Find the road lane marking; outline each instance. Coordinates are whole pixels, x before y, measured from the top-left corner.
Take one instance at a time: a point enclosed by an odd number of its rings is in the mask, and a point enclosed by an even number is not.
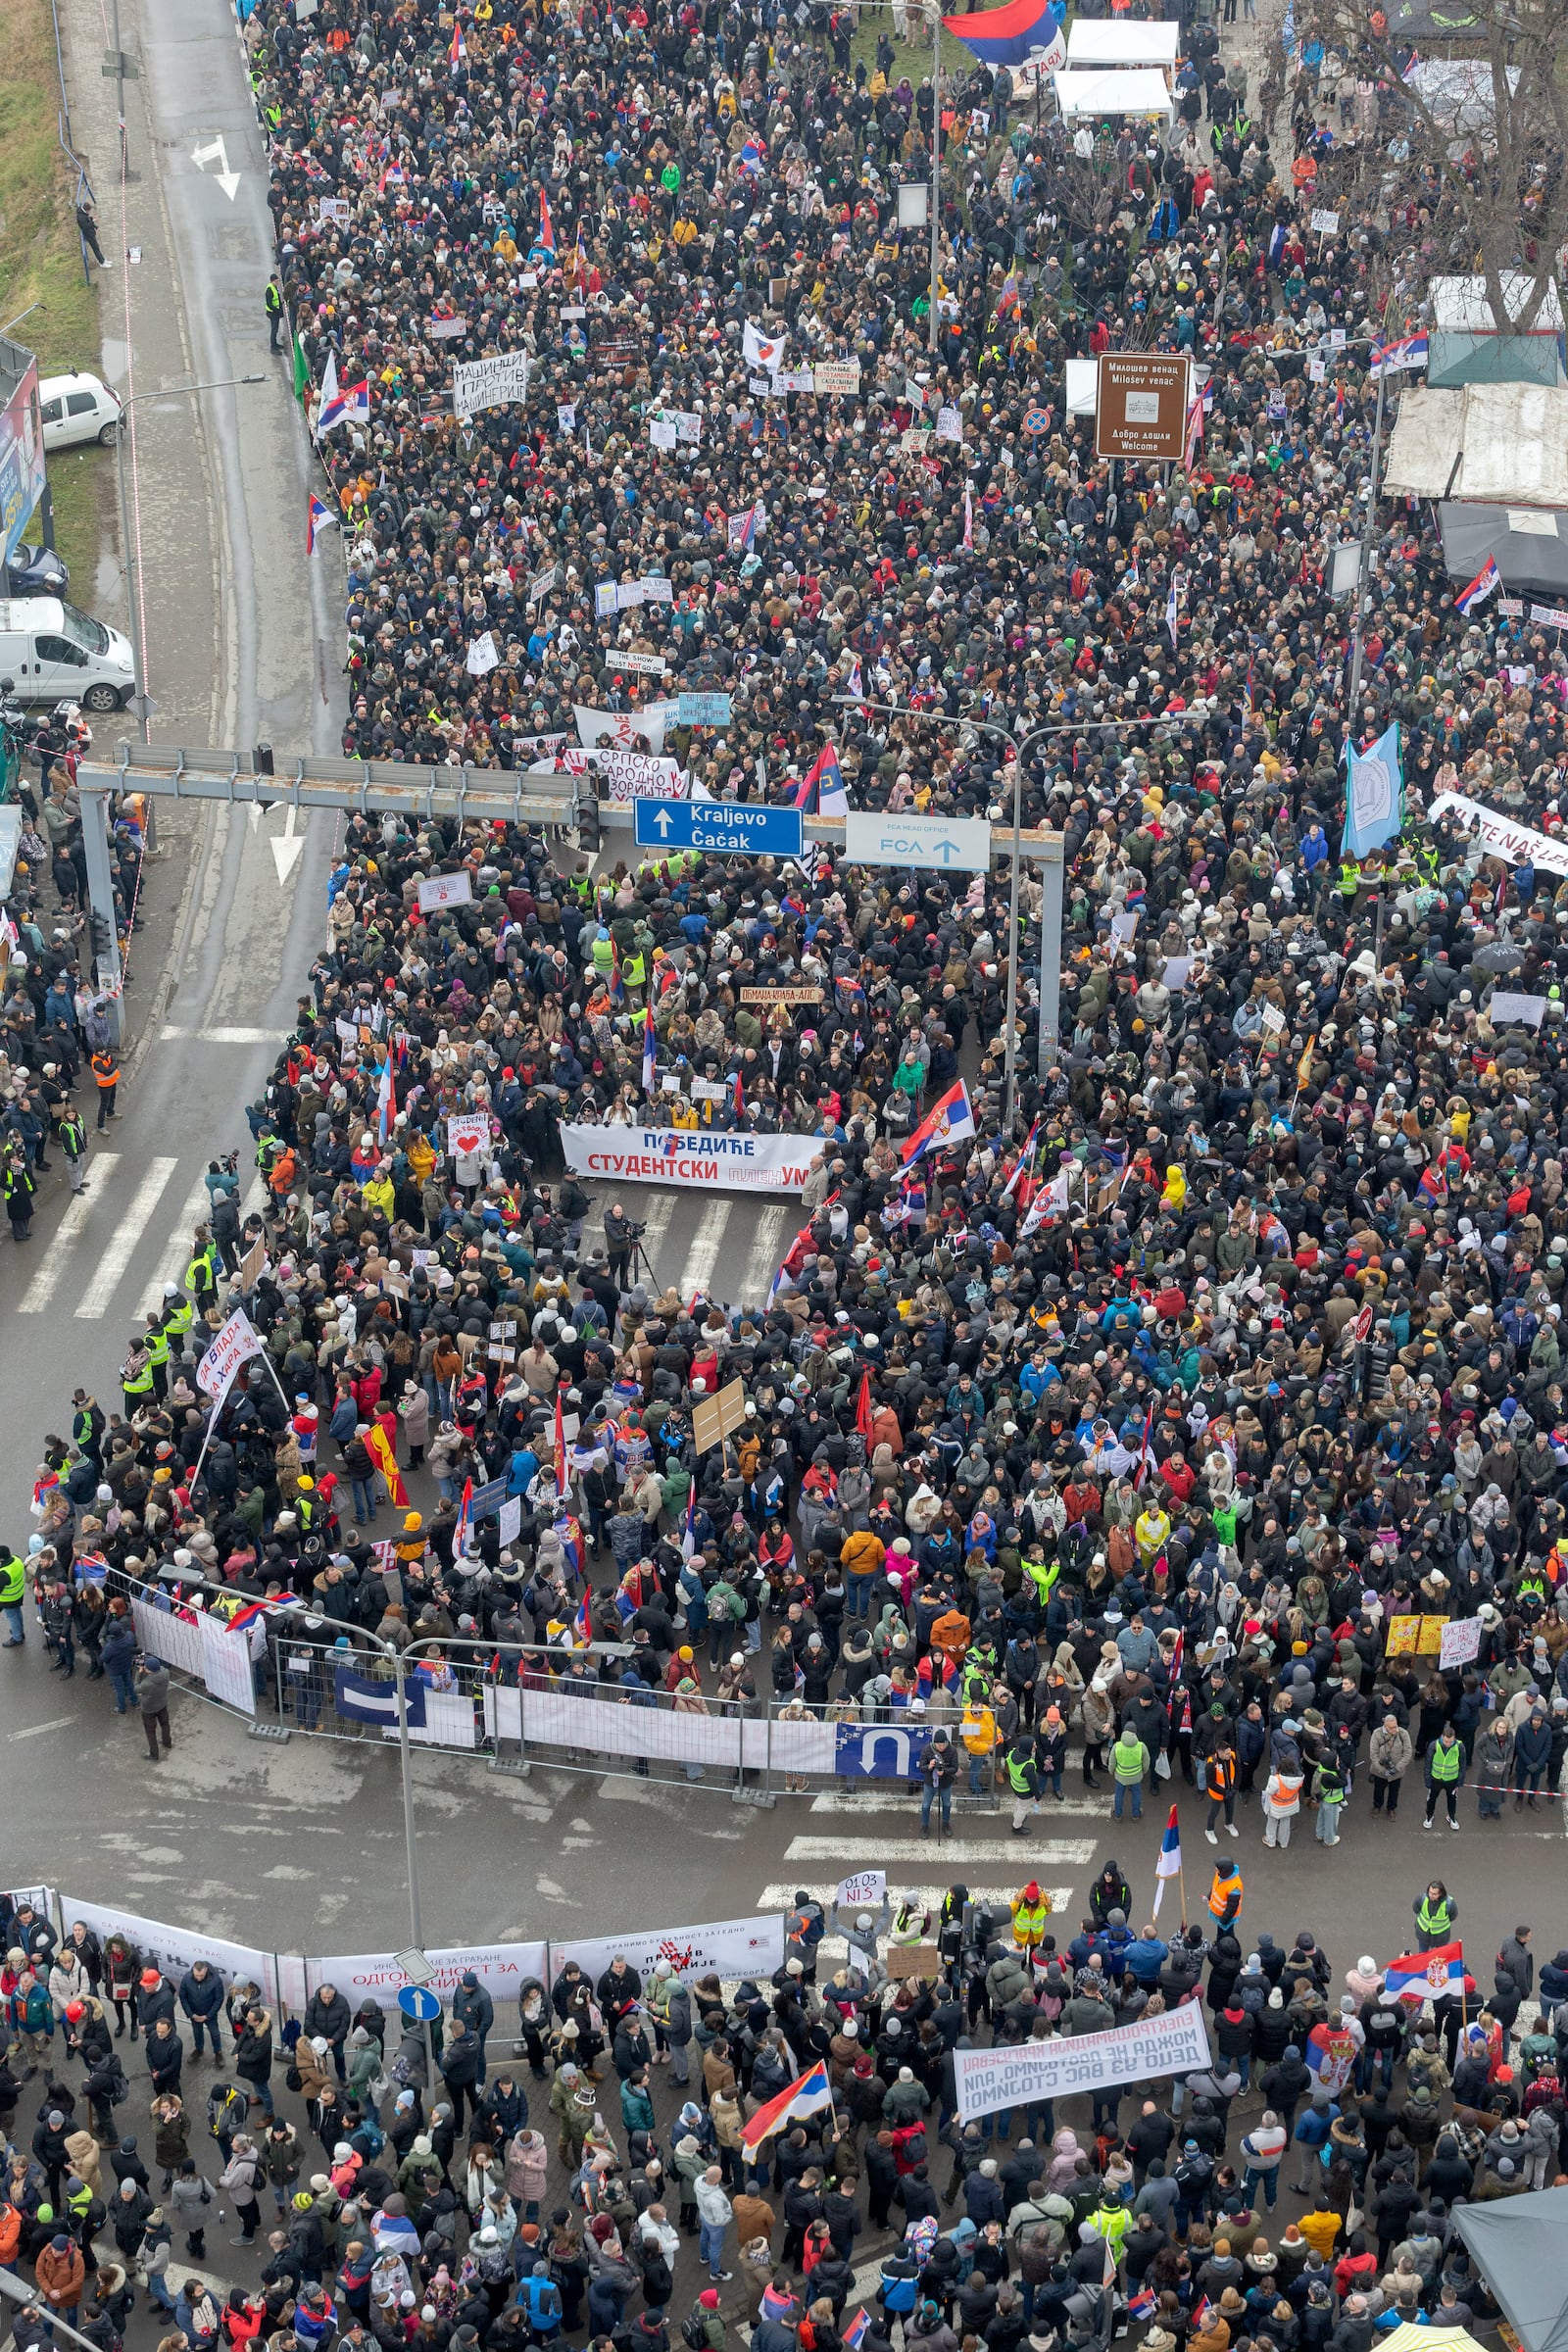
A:
[[[99,1200],[101,1187],[119,1165],[120,1153],[105,1152],[92,1156],[89,1161],[89,1188],[72,1199],[47,1246],[49,1255],[37,1268],[17,1308],[17,1313],[30,1315],[45,1312],[63,1277],[71,1245],[78,1239]]]
[[[75,1319],[98,1319],[106,1315],[132,1257],[143,1237],[161,1199],[178,1165],[177,1158],[160,1156],[151,1160],[132,1197],[122,1209],[118,1227],[103,1252],[94,1275],[75,1309]]]

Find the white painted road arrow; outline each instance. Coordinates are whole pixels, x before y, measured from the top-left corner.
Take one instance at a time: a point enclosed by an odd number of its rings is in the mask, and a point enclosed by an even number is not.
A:
[[[276,867],[279,885],[285,885],[305,847],[304,837],[295,835],[295,809],[291,803],[286,809],[284,832],[281,837],[270,837],[270,844]]]
[[[211,145],[193,149],[193,160],[204,172],[206,164],[217,159],[220,169],[214,176],[230,203],[235,199],[241,175],[229,169],[223,137],[220,133]]]

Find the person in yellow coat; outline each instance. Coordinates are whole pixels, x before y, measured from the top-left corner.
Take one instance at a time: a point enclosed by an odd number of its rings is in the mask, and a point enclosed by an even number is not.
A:
[[[982,1692],[965,1702],[959,1725],[959,1739],[969,1758],[968,1770],[970,1794],[983,1794],[987,1766],[1000,1741],[996,1717]]]
[[[1046,1935],[1046,1924],[1052,1913],[1051,1899],[1044,1894],[1035,1881],[1031,1881],[1011,1903],[1011,1915],[1015,1945],[1028,1956],[1031,1964]]]

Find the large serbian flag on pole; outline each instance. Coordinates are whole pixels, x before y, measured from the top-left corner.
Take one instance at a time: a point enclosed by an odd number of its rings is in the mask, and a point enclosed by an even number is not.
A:
[[[754,2152],[793,2118],[832,2107],[832,2096],[826,2065],[820,2062],[763,2105],[743,2127],[740,2145],[749,2153]]]
[[[1460,1992],[1465,1975],[1461,1940],[1455,1940],[1419,1953],[1398,1957],[1387,1965],[1384,1974],[1385,1996],[1417,2000],[1441,1999]]]
[[[1048,50],[1059,33],[1059,22],[1049,0],[1007,0],[999,8],[942,17],[945,28],[987,65],[1015,67],[1030,62],[1037,52]]]
[[[976,1130],[972,1110],[964,1082],[960,1079],[942,1095],[918,1125],[900,1147],[900,1158],[906,1164],[918,1159],[929,1150],[945,1150],[949,1145],[974,1137]]]

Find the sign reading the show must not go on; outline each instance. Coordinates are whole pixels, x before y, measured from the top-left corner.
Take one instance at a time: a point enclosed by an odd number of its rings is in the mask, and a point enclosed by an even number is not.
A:
[[[1190,388],[1190,364],[1186,356],[1152,352],[1108,353],[1100,354],[1095,450],[1101,458],[1179,463],[1183,456]]]

